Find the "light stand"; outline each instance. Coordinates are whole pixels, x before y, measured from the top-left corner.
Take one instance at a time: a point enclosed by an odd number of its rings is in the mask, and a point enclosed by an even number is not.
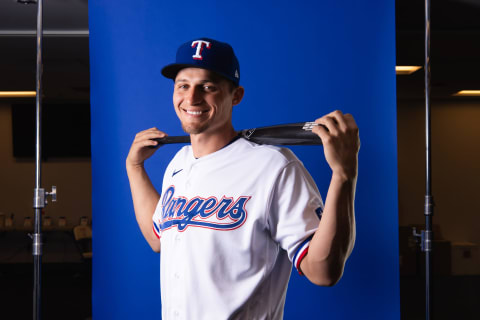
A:
[[[46,192],[41,186],[41,157],[42,107],[42,73],[43,69],[42,60],[43,24],[43,0],[18,0],[18,2],[26,4],[37,3],[37,21],[36,38],[37,42],[36,51],[37,54],[36,59],[36,125],[35,176],[35,185],[33,202],[34,214],[34,232],[31,236],[32,240],[32,251],[34,267],[33,300],[33,320],[41,320],[41,270],[43,247],[41,229],[41,221],[42,209],[47,205],[47,196],[51,195],[52,201],[56,201],[56,188],[54,185],[51,192]]]
[[[426,190],[424,207],[425,223],[425,230],[422,230],[419,235],[414,228],[414,236],[420,238],[422,251],[425,252],[425,279],[426,319],[428,320],[432,319],[432,291],[433,283],[432,262],[433,232],[432,228],[433,208],[434,204],[431,189],[432,184],[431,181],[431,120],[430,97],[430,10],[430,0],[425,0],[425,87],[426,114],[425,117],[426,121],[425,125],[426,133]]]

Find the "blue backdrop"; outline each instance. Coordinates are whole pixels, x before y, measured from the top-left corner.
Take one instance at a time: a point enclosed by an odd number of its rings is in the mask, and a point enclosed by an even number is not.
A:
[[[316,287],[293,272],[287,296],[285,319],[400,319],[399,298],[395,80],[395,41],[394,0],[357,1],[353,0],[299,1],[213,1],[89,0],[91,73],[93,208],[93,319],[159,319],[161,313],[159,283],[159,256],[150,250],[136,224],[125,169],[125,159],[136,132],[155,126],[173,135],[183,134],[172,106],[172,82],[160,75],[161,67],[173,61],[179,43],[198,37],[206,36],[229,42],[233,45],[241,64],[241,81],[246,90],[245,99],[234,109],[234,127],[239,129],[290,122],[311,121],[335,109],[354,114],[359,127],[362,144],[359,156],[359,176],[356,201],[357,235],[356,247],[346,267],[343,279],[333,288]],[[321,147],[293,147],[311,173],[325,198],[330,175]],[[180,146],[170,145],[159,150],[146,166],[154,183],[160,188],[164,168]]]

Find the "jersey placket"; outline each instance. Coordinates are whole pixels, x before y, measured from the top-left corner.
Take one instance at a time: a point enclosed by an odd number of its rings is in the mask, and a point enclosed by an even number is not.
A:
[[[187,230],[180,232],[177,228],[172,229],[173,234],[171,240],[171,251],[169,257],[168,256],[169,261],[175,261],[169,263],[170,267],[169,277],[171,285],[169,289],[171,293],[169,300],[171,303],[168,311],[170,319],[186,319],[186,300],[184,295],[186,287],[186,277],[185,273],[188,266],[186,258],[188,253],[188,244],[186,240],[187,236],[185,233]],[[178,173],[178,180],[174,182],[176,187],[179,192],[177,195],[189,198],[190,194],[190,183],[192,171],[194,163],[190,162],[185,165],[182,173]]]

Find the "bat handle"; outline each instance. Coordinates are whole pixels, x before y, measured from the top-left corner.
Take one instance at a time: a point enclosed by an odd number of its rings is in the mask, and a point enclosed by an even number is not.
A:
[[[157,138],[151,139],[158,142],[160,146],[161,145],[166,144],[186,143],[190,143],[190,136],[168,136],[161,138]]]

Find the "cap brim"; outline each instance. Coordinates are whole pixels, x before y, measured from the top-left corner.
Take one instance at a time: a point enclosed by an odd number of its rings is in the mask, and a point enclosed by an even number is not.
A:
[[[161,71],[162,75],[170,79],[174,79],[177,77],[176,76],[180,70],[185,68],[192,67],[199,68],[199,66],[192,64],[172,64],[165,66]]]
[[[161,74],[167,78],[175,80],[176,77],[179,71],[185,68],[197,68],[209,70],[228,80],[229,80],[238,85],[238,79],[233,79],[226,75],[218,72],[209,68],[193,64],[171,64],[166,66],[161,70]]]

